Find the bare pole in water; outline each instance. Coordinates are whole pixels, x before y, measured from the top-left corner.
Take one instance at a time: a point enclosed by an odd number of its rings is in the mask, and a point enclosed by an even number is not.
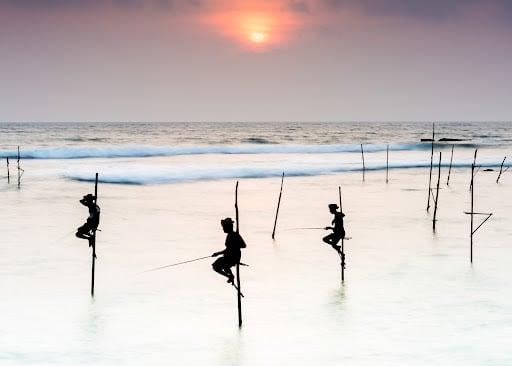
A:
[[[474,185],[475,167],[475,163],[477,154],[477,150],[475,150],[474,157],[474,162],[472,163],[471,170],[471,201],[470,222],[470,261],[472,264],[473,260],[473,237],[474,229],[473,231],[474,223]]]
[[[365,180],[365,162],[364,155],[363,144],[360,145],[361,147],[362,162],[363,168],[363,183]]]
[[[241,295],[240,272],[240,263],[237,263],[236,267],[237,287],[238,312],[238,323],[240,328],[242,325],[242,314],[241,299],[242,295]],[[236,225],[236,232],[239,233],[239,221],[238,198],[238,186],[239,182],[237,180],[236,184],[235,193],[235,203]]]
[[[500,171],[496,181],[496,183],[499,183],[499,181],[503,172],[503,166],[507,157],[505,156],[502,162],[500,167]],[[508,170],[508,166],[505,170],[506,171]]]
[[[21,175],[20,158],[20,148],[18,145],[17,150],[17,167],[18,187],[19,189],[21,182]]]
[[[280,190],[276,212],[274,224],[272,234],[272,239],[276,238],[275,237],[275,234],[278,216],[280,205],[282,194],[283,185],[284,179],[284,173],[283,171],[282,176],[281,185]]]
[[[475,150],[474,158],[474,162],[472,163],[471,170],[471,211],[464,214],[470,214],[470,262],[473,263],[473,236],[480,228],[494,213],[488,213],[474,212],[474,179],[479,170],[475,171],[476,164],[477,150]],[[480,222],[480,224],[474,229],[474,215],[479,215],[486,216],[484,220]]]
[[[433,122],[432,127],[432,133],[431,152],[430,170],[429,179],[428,197],[427,210],[428,212],[430,208],[431,186],[432,180],[433,160],[434,149],[435,131],[435,125]]]
[[[389,144],[387,145],[386,154],[386,183],[390,182],[389,181]]]
[[[341,265],[341,281],[344,282],[344,277],[345,263],[344,244],[344,238],[342,238],[341,249],[340,258],[341,262],[340,267]],[[339,197],[340,209],[340,213],[343,214],[342,204],[341,193],[341,188],[339,185]]]
[[[91,296],[94,297],[95,274],[95,270],[96,248],[96,231],[95,229],[93,233],[92,250],[92,267],[91,288]],[[95,178],[94,200],[94,204],[96,205],[97,203],[98,181],[98,173],[96,173]]]
[[[449,186],[449,184],[451,173],[453,160],[454,146],[453,144],[452,146],[451,153],[451,157],[450,162],[448,175],[447,180],[447,186]]]
[[[433,229],[435,232],[436,227],[438,203],[440,185],[441,169],[441,160],[442,154],[443,153],[439,152],[439,158],[438,173],[438,177],[436,191],[436,196],[434,202],[434,206],[433,225]]]
[[[10,177],[9,162],[9,157],[6,157],[7,174],[8,185],[10,182]]]

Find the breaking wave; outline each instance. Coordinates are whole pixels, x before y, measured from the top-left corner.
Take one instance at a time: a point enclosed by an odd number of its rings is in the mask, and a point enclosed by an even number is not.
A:
[[[99,179],[102,183],[137,185],[149,185],[227,179],[262,178],[279,177],[283,172],[282,167],[242,167],[218,168],[213,167],[209,168],[192,168],[188,167],[178,168],[157,167],[149,168],[129,168],[125,169],[117,168],[102,172],[100,170]],[[288,167],[284,171],[285,175],[289,177],[313,176],[362,171],[361,166],[348,166],[343,167],[333,166]],[[96,178],[93,171],[80,171],[63,174],[65,178],[76,181],[92,182]],[[430,163],[404,163],[389,165],[389,169],[402,169],[425,168],[430,167]],[[366,171],[377,171],[386,169],[386,165],[375,164],[366,167]],[[468,168],[472,165],[470,161],[451,165],[455,168]],[[483,167],[499,167],[500,162],[490,162],[479,165]],[[449,164],[442,164],[444,168]]]
[[[301,154],[355,153],[361,151],[361,146],[357,144],[305,145],[285,145],[265,143],[261,141],[257,143],[238,145],[213,145],[191,146],[150,146],[128,145],[97,147],[75,147],[41,148],[21,150],[21,158],[26,159],[74,159],[97,158],[136,158],[166,156],[189,155],[222,154]],[[391,151],[402,151],[427,150],[431,148],[431,143],[397,143],[388,145]],[[386,151],[387,144],[369,144],[364,146],[364,152],[377,152]],[[0,154],[0,158],[13,157],[17,156],[17,150],[2,150]],[[483,146],[469,143],[458,143],[456,147],[469,148],[483,147]],[[451,147],[451,144],[436,143],[436,148]]]

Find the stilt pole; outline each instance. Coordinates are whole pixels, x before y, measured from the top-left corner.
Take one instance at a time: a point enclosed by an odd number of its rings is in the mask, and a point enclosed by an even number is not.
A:
[[[18,145],[17,150],[17,167],[18,187],[19,189],[21,182],[21,175],[20,158],[20,148]]]
[[[7,174],[8,185],[10,182],[10,176],[9,161],[9,157],[6,157]]]
[[[496,181],[496,183],[499,183],[499,181],[501,177],[503,170],[503,166],[505,162],[506,158],[506,156],[505,156],[502,162],[500,167],[500,171]],[[508,171],[508,168],[507,169]]]
[[[241,293],[240,270],[240,265],[238,262],[236,266],[237,288],[238,311],[238,323],[239,327],[242,327],[242,308],[241,297],[242,297]],[[239,221],[238,198],[238,186],[239,182],[237,180],[235,191],[235,202],[236,224],[236,232],[239,233]]]
[[[470,261],[472,264],[473,260],[473,241],[474,229],[473,231],[474,223],[474,185],[475,167],[475,163],[477,154],[477,150],[475,150],[474,158],[474,162],[472,163],[471,170],[471,196],[470,227]]]
[[[365,180],[365,164],[364,153],[363,144],[361,144],[361,151],[362,157],[363,173],[363,183]]]
[[[439,158],[438,173],[438,177],[436,191],[436,195],[434,203],[434,207],[433,224],[433,229],[435,233],[436,228],[438,203],[440,185],[441,169],[441,160],[442,154],[443,153],[439,152]]]
[[[451,153],[451,157],[450,162],[448,175],[447,180],[447,186],[449,186],[449,184],[451,173],[453,160],[454,146],[453,144],[452,146]]]
[[[95,276],[95,268],[96,250],[95,252],[96,246],[96,229],[93,233],[92,250],[92,267],[91,288],[91,296],[94,297]],[[96,173],[95,178],[94,203],[97,204],[98,179],[98,173]]]
[[[283,171],[282,176],[281,185],[280,190],[276,212],[274,224],[272,234],[272,239],[276,238],[275,237],[275,234],[278,216],[280,205],[282,194],[283,185],[284,179],[284,173]]]
[[[344,248],[344,238],[342,238],[341,247],[340,259],[341,273],[341,281],[344,282],[345,259]],[[339,197],[340,209],[340,213],[343,213],[342,205],[341,192],[341,188],[339,185]]]
[[[428,198],[427,207],[427,211],[429,211],[430,207],[431,188],[432,180],[433,160],[434,149],[435,131],[435,125],[433,122],[432,127],[432,133],[431,152],[430,170],[429,179]]]
[[[470,221],[471,219],[470,228],[470,262],[473,263],[473,237],[476,232],[490,219],[493,213],[474,212],[474,179],[479,170],[475,171],[476,163],[477,150],[475,150],[475,154],[474,161],[472,164],[471,169],[471,208],[470,212],[465,212],[465,214],[469,214],[471,216]],[[474,215],[478,215],[487,216],[479,224],[475,229],[474,226]]]
[[[390,182],[389,181],[389,144],[387,145],[386,154],[386,183]]]

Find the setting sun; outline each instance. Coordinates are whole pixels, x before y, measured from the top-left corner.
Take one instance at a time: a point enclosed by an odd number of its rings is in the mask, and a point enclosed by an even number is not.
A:
[[[259,52],[268,50],[279,45],[281,45],[288,41],[291,29],[296,27],[297,21],[297,15],[282,11],[274,7],[268,7],[264,9],[246,9],[242,8],[232,11],[227,11],[210,15],[207,21],[216,28],[223,34],[228,37],[235,40],[248,50]]]
[[[250,40],[255,43],[263,43],[265,42],[267,38],[265,34],[261,32],[252,32],[250,35]]]

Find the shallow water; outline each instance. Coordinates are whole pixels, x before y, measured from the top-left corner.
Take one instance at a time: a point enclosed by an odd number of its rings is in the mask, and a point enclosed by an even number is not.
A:
[[[140,273],[158,266],[207,255],[223,248],[224,237],[218,220],[233,215],[234,186],[236,177],[157,184],[100,184],[99,191],[102,219],[98,239],[95,300],[89,296],[91,254],[87,244],[73,237],[73,231],[87,216],[77,199],[94,188],[92,184],[67,178],[76,171],[119,169],[120,174],[127,169],[140,175],[142,169],[216,166],[222,170],[233,166],[274,166],[276,171],[290,165],[324,166],[357,164],[357,154],[284,154],[173,156],[142,158],[53,160],[39,159],[21,161],[26,171],[20,189],[1,181],[0,229],[1,233],[0,279],[2,329],[0,333],[0,365],[117,365],[121,364],[180,365],[280,365],[292,362],[299,365],[375,365],[512,365],[509,342],[512,337],[512,297],[508,290],[512,274],[511,177],[508,171],[496,185],[497,172],[479,172],[475,183],[476,211],[495,213],[476,235],[474,265],[469,264],[469,217],[462,212],[469,210],[469,170],[465,167],[453,168],[450,187],[445,186],[447,170],[443,168],[436,234],[432,232],[432,212],[426,213],[428,168],[390,169],[390,182],[385,184],[385,170],[367,171],[364,183],[361,172],[342,172],[286,178],[276,240],[270,239],[280,181],[279,177],[241,179],[239,193],[241,233],[249,246],[243,253],[242,281],[244,326],[241,330],[237,327],[236,292],[211,270],[211,259],[150,273]],[[338,201],[338,186],[342,186],[343,206],[348,237],[346,281],[341,285],[339,259],[333,250],[321,242],[324,230],[291,230],[300,227],[324,227],[331,221],[326,204]],[[429,161],[429,151],[392,152],[392,161]],[[494,147],[480,150],[479,161],[500,162],[508,147]],[[471,162],[472,149],[459,149],[456,161]],[[381,151],[368,155],[368,164],[381,164],[386,154]]]

